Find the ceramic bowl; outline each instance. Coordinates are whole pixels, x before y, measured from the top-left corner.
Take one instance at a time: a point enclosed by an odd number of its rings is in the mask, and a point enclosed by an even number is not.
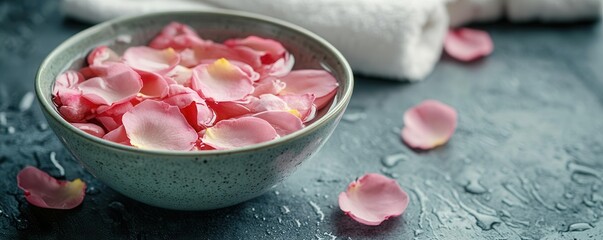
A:
[[[286,178],[303,162],[318,152],[334,130],[344,112],[352,94],[353,84],[352,71],[343,56],[325,40],[305,29],[273,18],[252,14],[230,11],[192,11],[151,14],[114,20],[97,25],[75,35],[56,48],[41,64],[35,80],[36,93],[44,114],[50,126],[62,142],[90,173],[115,190],[131,198],[147,204],[163,208],[183,210],[206,210],[230,206],[258,196]],[[72,126],[59,115],[51,100],[51,92],[55,78],[64,70],[82,68],[86,56],[96,46],[107,45],[121,54],[129,46],[146,44],[166,25],[173,21],[183,22],[194,28],[202,38],[220,42],[226,39],[254,35],[278,40],[295,56],[295,68],[314,69],[326,69],[332,73],[341,85],[330,107],[319,114],[319,118],[302,130],[272,141],[232,150],[199,151],[189,152],[150,150],[143,150],[107,141],[87,134]]]

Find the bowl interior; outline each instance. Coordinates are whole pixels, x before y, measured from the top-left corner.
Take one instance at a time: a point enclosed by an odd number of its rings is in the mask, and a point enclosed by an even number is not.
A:
[[[56,76],[68,69],[78,69],[84,66],[86,57],[91,50],[100,45],[107,45],[121,55],[129,46],[145,45],[160,32],[162,28],[171,22],[176,21],[189,25],[199,34],[201,38],[221,42],[230,38],[241,38],[253,35],[261,37],[274,39],[282,43],[295,59],[294,69],[324,69],[332,73],[340,85],[336,96],[330,107],[324,108],[318,115],[314,122],[304,129],[274,141],[280,141],[311,130],[325,120],[336,116],[333,112],[342,111],[349,100],[352,89],[352,72],[346,61],[338,51],[323,39],[308,31],[294,25],[274,19],[257,15],[230,11],[218,11],[206,12],[194,11],[192,12],[175,12],[151,14],[135,17],[114,20],[90,28],[70,38],[52,52],[42,64],[36,79],[36,91],[43,108],[59,121],[75,131],[79,131],[66,122],[57,112],[51,100],[51,93]],[[94,139],[111,145],[114,143],[99,139]]]

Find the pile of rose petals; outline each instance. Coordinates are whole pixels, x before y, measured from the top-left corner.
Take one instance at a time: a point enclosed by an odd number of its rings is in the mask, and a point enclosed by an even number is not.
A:
[[[31,204],[38,207],[56,209],[71,209],[80,205],[83,201],[85,194],[86,184],[78,178],[70,182],[68,181],[59,181],[37,168],[31,166],[27,166],[18,173],[17,178],[18,187],[24,191],[26,200]]]
[[[87,58],[88,66],[76,71],[69,70],[57,77],[53,92],[53,100],[63,118],[79,129],[94,136],[118,143],[144,149],[181,150],[186,151],[195,150],[230,149],[272,140],[302,129],[306,123],[313,119],[317,111],[325,107],[333,98],[338,87],[336,79],[329,73],[323,70],[292,70],[294,59],[279,42],[254,36],[241,39],[229,39],[222,44],[202,39],[188,26],[175,22],[168,25],[146,46],[129,47],[121,56],[106,46],[96,47]]]

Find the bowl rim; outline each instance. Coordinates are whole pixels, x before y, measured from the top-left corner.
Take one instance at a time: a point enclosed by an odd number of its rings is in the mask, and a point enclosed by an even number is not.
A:
[[[157,156],[207,156],[225,154],[236,154],[254,151],[259,149],[272,147],[296,140],[315,131],[337,116],[339,112],[344,111],[351,98],[354,85],[354,78],[352,70],[348,62],[340,52],[326,40],[314,33],[306,29],[291,23],[278,19],[259,14],[230,10],[194,10],[192,11],[169,11],[143,14],[134,16],[121,17],[92,26],[70,37],[54,49],[43,61],[38,69],[35,78],[35,90],[37,99],[40,104],[41,108],[45,112],[64,127],[94,144],[100,145],[114,149],[139,154],[145,154]],[[211,14],[247,18],[272,24],[294,31],[306,36],[322,45],[330,51],[341,64],[344,72],[344,78],[348,79],[342,98],[323,116],[304,128],[288,135],[269,141],[233,149],[202,151],[183,151],[144,149],[137,148],[120,144],[90,135],[78,129],[69,123],[62,117],[57,112],[44,94],[40,81],[43,72],[52,63],[51,60],[55,58],[70,46],[81,40],[81,38],[91,35],[100,30],[122,22],[158,16],[173,15],[189,15],[192,14]]]

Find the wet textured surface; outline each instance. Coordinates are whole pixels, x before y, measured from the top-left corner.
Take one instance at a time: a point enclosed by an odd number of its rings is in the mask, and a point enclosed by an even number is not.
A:
[[[96,180],[77,163],[48,128],[36,102],[29,106],[35,71],[48,52],[65,39],[88,26],[63,19],[56,10],[56,3],[48,1],[18,1],[19,5],[0,3],[0,174],[0,239],[29,238],[81,238],[88,235],[98,238],[151,239],[197,238],[208,239],[363,239],[367,238],[418,239],[603,239],[603,131],[603,27],[600,23],[559,26],[527,25],[521,26],[502,24],[478,26],[491,32],[496,48],[492,57],[470,64],[460,64],[444,58],[429,78],[417,84],[398,83],[359,76],[354,95],[347,114],[321,152],[307,162],[287,180],[266,194],[250,201],[225,209],[203,212],[170,211],[144,205],[120,195]],[[363,226],[344,216],[337,206],[337,196],[353,179],[367,172],[379,172],[396,178],[410,194],[411,202],[403,216],[389,220],[377,227]],[[459,113],[459,127],[448,145],[426,152],[413,152],[401,143],[399,135],[404,110],[428,98],[435,98],[455,107]],[[60,179],[64,168],[65,179],[81,178],[88,183],[87,196],[82,206],[70,211],[47,210],[29,206],[16,186],[15,175],[24,165],[34,165]]]

